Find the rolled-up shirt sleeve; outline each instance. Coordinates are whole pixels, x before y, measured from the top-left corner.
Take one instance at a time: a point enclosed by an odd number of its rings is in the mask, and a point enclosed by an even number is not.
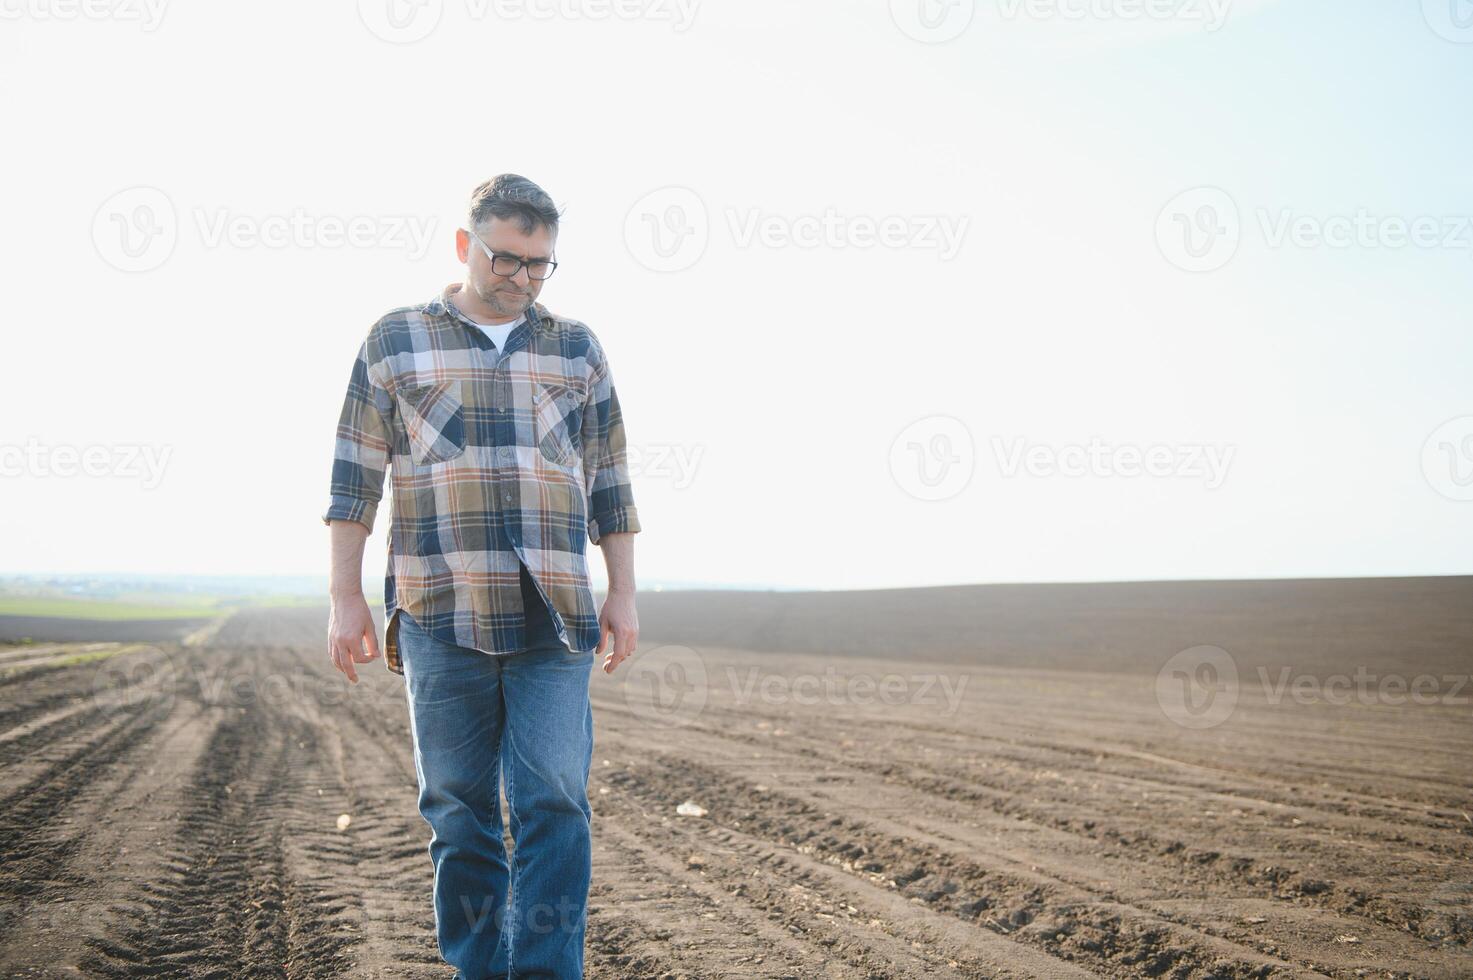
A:
[[[607,362],[599,349],[581,422],[582,453],[588,500],[588,531],[591,542],[596,545],[605,534],[639,532],[641,528],[634,501],[626,451],[626,437],[617,394]]]
[[[375,380],[370,359],[371,344],[366,339],[354,362],[336,431],[333,463],[331,473],[329,505],[322,517],[324,525],[336,520],[357,520],[372,532],[388,466],[394,404],[392,395]]]

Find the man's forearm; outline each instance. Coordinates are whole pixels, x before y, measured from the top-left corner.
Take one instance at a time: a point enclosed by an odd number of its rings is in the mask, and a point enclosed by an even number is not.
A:
[[[366,542],[370,532],[364,524],[354,520],[332,520],[330,524],[331,551],[330,593],[332,597],[362,595],[362,565]]]
[[[635,593],[635,584],[633,550],[634,533],[622,532],[603,535],[598,542],[604,556],[610,593]]]

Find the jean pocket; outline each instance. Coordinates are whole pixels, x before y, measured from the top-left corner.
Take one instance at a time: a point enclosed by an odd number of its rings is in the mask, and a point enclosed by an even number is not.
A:
[[[547,461],[560,465],[570,465],[578,451],[577,435],[581,424],[581,395],[577,389],[566,385],[542,383],[537,386],[532,403],[535,436],[540,452]]]
[[[428,465],[447,461],[462,455],[467,447],[463,405],[459,390],[459,381],[444,381],[435,383],[401,386],[396,393],[413,462],[417,465]]]

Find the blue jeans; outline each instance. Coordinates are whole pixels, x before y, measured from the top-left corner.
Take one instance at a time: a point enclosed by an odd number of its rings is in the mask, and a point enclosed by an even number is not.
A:
[[[461,979],[582,978],[586,906],[591,874],[590,809],[586,792],[592,751],[592,717],[588,689],[593,653],[572,653],[559,641],[545,605],[523,568],[523,592],[530,625],[527,650],[499,656],[449,644],[428,635],[401,610],[400,638],[414,741],[419,811],[433,830],[428,850],[434,867],[433,904],[440,952]],[[509,860],[504,844],[498,792],[504,778],[514,848]]]

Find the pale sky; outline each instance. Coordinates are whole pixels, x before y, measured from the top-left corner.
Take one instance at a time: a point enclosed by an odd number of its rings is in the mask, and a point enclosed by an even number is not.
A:
[[[353,356],[375,319],[461,278],[452,243],[471,188],[500,171],[531,176],[566,210],[545,305],[589,324],[606,348],[634,454],[638,580],[842,589],[984,582],[1470,573],[1473,550],[1473,139],[1465,109],[1473,80],[1473,16],[1465,0],[894,0],[497,0],[373,0],[343,4],[0,0],[0,66],[8,147],[0,190],[7,352],[0,396],[0,572],[326,573],[326,496],[334,428]],[[381,576],[389,510],[385,500],[365,576]]]

